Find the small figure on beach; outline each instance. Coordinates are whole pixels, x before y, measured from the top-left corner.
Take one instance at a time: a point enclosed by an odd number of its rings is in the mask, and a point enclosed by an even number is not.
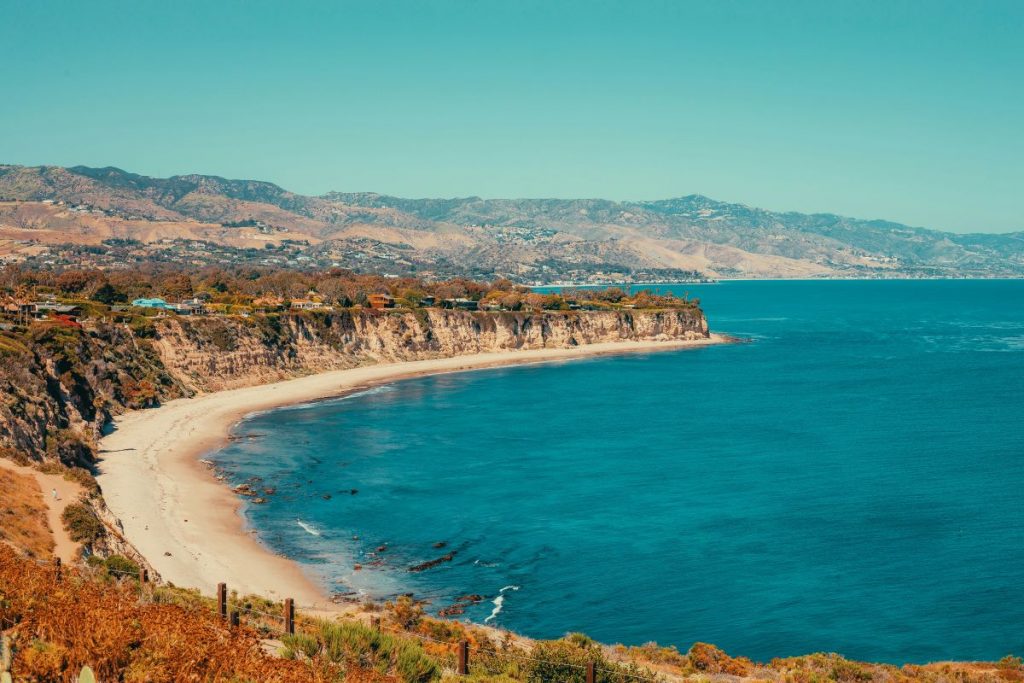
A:
[[[58,493],[55,487],[52,490],[52,496],[55,501],[60,499],[59,498]]]

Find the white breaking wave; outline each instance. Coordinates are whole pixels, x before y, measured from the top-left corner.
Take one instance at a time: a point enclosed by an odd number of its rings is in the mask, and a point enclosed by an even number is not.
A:
[[[247,421],[253,418],[272,413],[279,413],[303,410],[322,405],[330,405],[339,403],[350,399],[392,392],[397,389],[392,385],[382,385],[360,390],[338,397],[308,401],[262,410],[255,411],[244,416],[241,421]]]
[[[297,524],[303,529],[310,534],[316,536],[321,536],[321,532],[311,525],[304,522],[300,520],[296,520]]]
[[[505,599],[504,595],[508,590],[518,591],[521,587],[513,585],[503,587],[500,591],[499,595],[492,601],[495,606],[489,616],[485,618],[484,623],[488,623],[495,619],[501,612],[503,608]]]

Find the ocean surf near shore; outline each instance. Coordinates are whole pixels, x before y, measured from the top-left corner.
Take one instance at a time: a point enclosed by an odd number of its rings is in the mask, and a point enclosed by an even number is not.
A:
[[[601,642],[688,646],[698,639],[764,661],[779,656],[834,650],[861,660],[901,663],[956,659],[986,660],[1024,649],[1016,626],[1024,616],[1016,596],[1021,581],[1020,430],[1023,319],[1021,282],[730,282],[694,291],[707,306],[713,327],[757,340],[750,344],[717,345],[696,353],[623,355],[582,362],[425,377],[390,385],[387,392],[263,413],[235,426],[236,440],[210,456],[233,485],[255,478],[278,491],[262,504],[245,503],[244,517],[268,547],[293,559],[324,589],[384,600],[409,591],[439,612],[545,639],[580,630]],[[324,533],[316,538],[295,525],[296,516]]]
[[[113,430],[102,438],[97,478],[109,508],[119,520],[126,537],[166,581],[211,593],[220,581],[241,593],[256,593],[279,599],[290,596],[307,609],[334,610],[327,591],[291,560],[268,549],[237,513],[241,504],[237,496],[198,461],[202,456],[225,444],[232,426],[248,414],[349,394],[375,385],[424,375],[455,372],[508,365],[561,361],[612,354],[680,350],[730,341],[720,334],[706,339],[644,342],[624,341],[574,347],[473,354],[439,359],[381,364],[323,373],[286,381],[212,393],[169,402],[158,408],[132,412],[116,419]],[[312,524],[299,524],[303,533],[312,534]]]

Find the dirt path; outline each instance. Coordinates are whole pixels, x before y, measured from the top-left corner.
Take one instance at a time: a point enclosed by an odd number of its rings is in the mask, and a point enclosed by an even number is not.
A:
[[[47,507],[47,520],[55,542],[54,555],[66,563],[75,560],[79,545],[71,540],[64,527],[61,517],[64,510],[68,505],[77,501],[85,490],[78,484],[67,480],[58,474],[45,474],[27,466],[20,466],[0,457],[0,467],[35,479],[40,488]],[[58,497],[55,501],[52,492],[55,488]]]

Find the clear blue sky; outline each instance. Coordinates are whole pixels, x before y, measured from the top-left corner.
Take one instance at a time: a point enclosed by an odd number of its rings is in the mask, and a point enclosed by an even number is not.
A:
[[[662,198],[696,193],[768,208],[833,212],[965,232],[1024,230],[1024,1],[829,2],[533,0],[422,2],[173,2],[4,0],[0,28],[0,163],[113,165],[152,176],[194,172],[270,180],[299,193],[369,190],[405,196]]]

